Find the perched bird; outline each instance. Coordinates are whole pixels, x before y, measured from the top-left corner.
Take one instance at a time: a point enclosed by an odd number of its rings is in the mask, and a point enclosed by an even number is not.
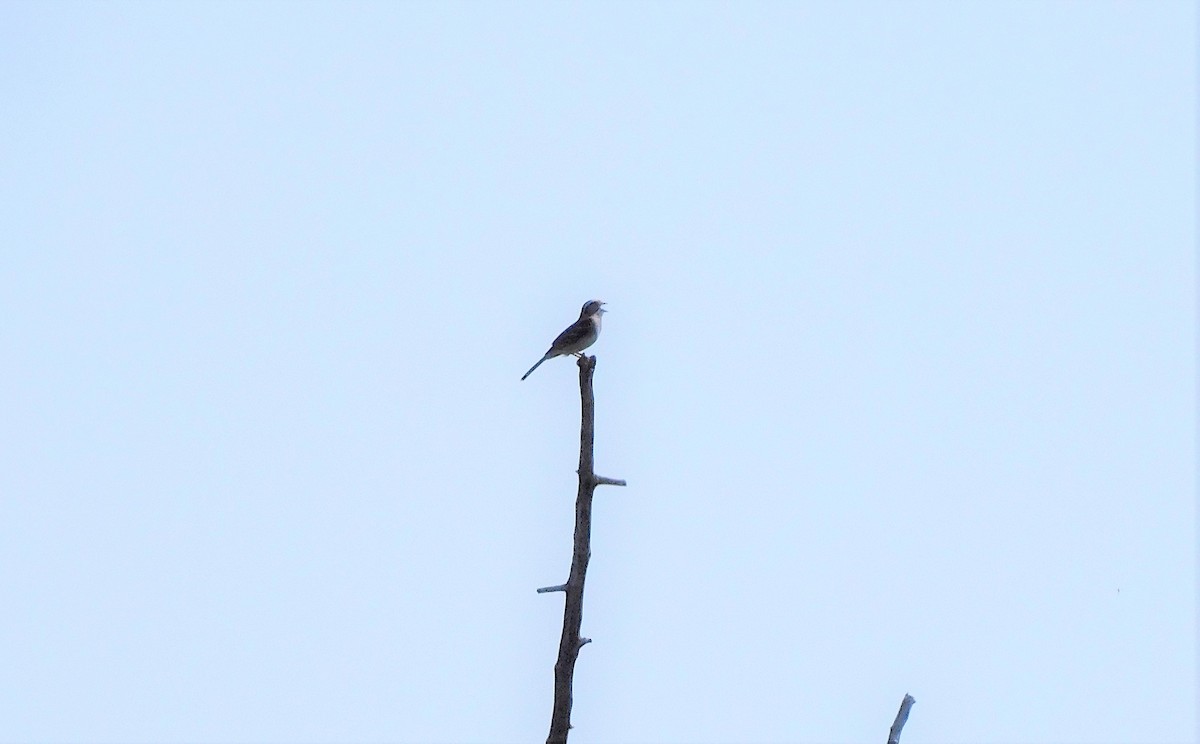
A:
[[[545,361],[554,357],[565,355],[581,356],[581,352],[592,345],[597,340],[601,327],[601,315],[608,311],[603,309],[604,302],[592,299],[582,307],[579,319],[560,334],[553,342],[543,357],[529,369],[521,379],[525,379],[539,366]]]

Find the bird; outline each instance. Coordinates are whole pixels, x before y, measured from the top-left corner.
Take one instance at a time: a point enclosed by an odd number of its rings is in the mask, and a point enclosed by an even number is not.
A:
[[[545,361],[558,356],[567,355],[581,356],[581,352],[592,345],[597,339],[601,329],[601,315],[608,312],[602,307],[606,304],[598,300],[591,300],[583,305],[578,319],[555,339],[543,357],[520,378],[524,380]]]

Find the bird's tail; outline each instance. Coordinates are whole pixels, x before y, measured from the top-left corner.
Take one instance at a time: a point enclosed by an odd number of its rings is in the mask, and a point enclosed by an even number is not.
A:
[[[549,353],[544,356],[536,363],[522,376],[521,380],[524,380],[545,361],[552,357]]]

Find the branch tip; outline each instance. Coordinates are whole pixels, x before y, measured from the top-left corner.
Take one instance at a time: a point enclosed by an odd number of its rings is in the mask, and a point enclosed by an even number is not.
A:
[[[899,710],[892,726],[889,732],[888,744],[899,744],[899,739],[903,728],[908,718],[911,707],[915,703],[915,699],[910,695],[906,693],[903,699]]]
[[[558,592],[560,591],[565,592],[567,587],[566,583],[558,585],[550,586],[539,588],[535,591],[540,594],[543,593]]]

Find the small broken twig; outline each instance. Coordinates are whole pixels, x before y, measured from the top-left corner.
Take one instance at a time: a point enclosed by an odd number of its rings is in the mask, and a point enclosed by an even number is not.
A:
[[[911,695],[905,694],[898,712],[889,732],[888,744],[898,744],[902,729],[906,722],[911,708],[916,701]]]

